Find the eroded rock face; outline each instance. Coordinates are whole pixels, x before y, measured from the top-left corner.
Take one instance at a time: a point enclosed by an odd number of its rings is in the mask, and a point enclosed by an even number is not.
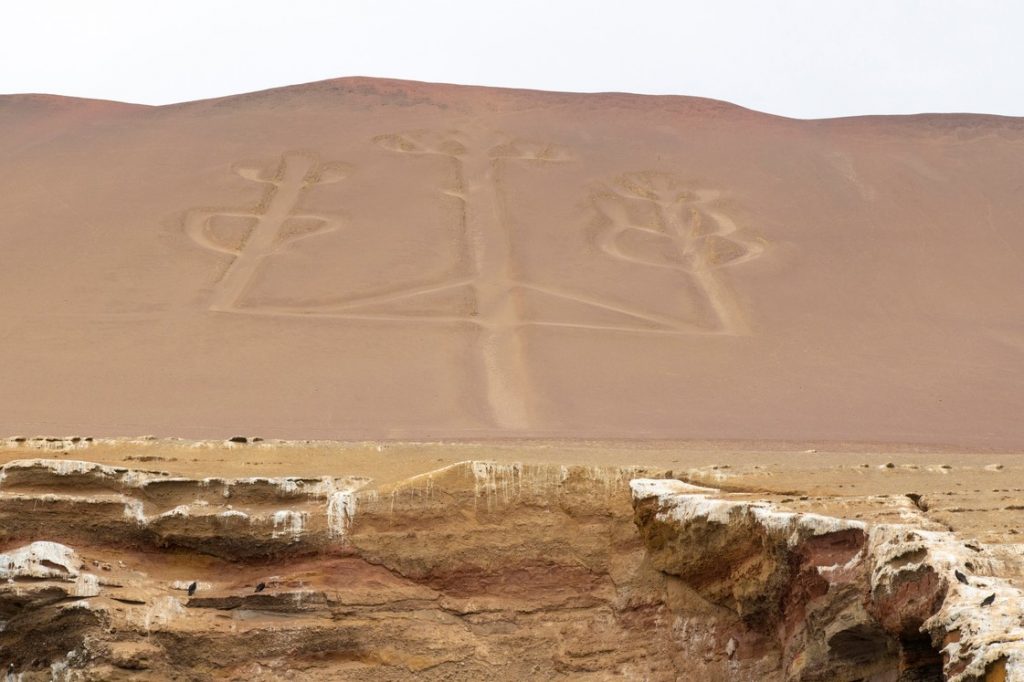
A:
[[[782,678],[816,680],[1024,679],[1024,612],[1021,592],[1002,576],[1020,575],[1019,553],[966,543],[951,533],[892,523],[873,524],[778,510],[769,504],[672,480],[631,481],[638,526],[656,566],[685,580],[709,600],[734,611],[768,636],[774,632],[783,653]],[[985,595],[995,595],[987,605]]]
[[[110,467],[83,461],[34,459],[9,461],[0,471],[0,513],[4,541],[34,537],[44,525],[60,528],[61,537],[88,544],[101,543],[122,546],[157,546],[190,549],[227,559],[252,558],[307,551],[324,546],[342,531],[343,519],[336,519],[328,502],[344,496],[368,482],[359,478],[300,478],[188,479],[165,474]]]
[[[0,657],[27,679],[125,679],[182,677],[196,679],[474,679],[495,676],[511,679],[621,675],[638,679],[674,679],[683,661],[670,629],[663,627],[665,576],[650,567],[632,521],[629,478],[658,474],[646,470],[463,463],[379,489],[355,479],[188,479],[77,462],[23,459],[4,466],[0,483],[0,527],[13,582],[0,583]],[[53,646],[39,647],[40,637],[53,639]]]
[[[864,573],[863,558],[867,527],[861,522],[780,511],[768,504],[717,497],[714,490],[666,480],[632,481],[637,523],[656,567],[680,577],[707,599],[734,611],[746,624],[777,644],[783,661],[779,676],[791,679],[859,679],[886,674],[898,668],[898,645],[866,611],[861,598]]]
[[[807,566],[844,564],[859,553],[864,541],[864,524],[810,515],[775,512],[763,504],[736,502],[711,496],[714,490],[692,486],[678,481],[639,481],[632,482],[638,525],[655,567],[678,576],[711,601],[725,605],[750,624],[773,628],[781,623],[784,598],[792,587],[812,593],[828,587],[824,579],[807,574]]]
[[[968,549],[952,534],[913,526],[840,519],[781,508],[755,497],[695,487],[650,470],[465,462],[381,488],[358,478],[189,479],[162,474],[58,460],[20,460],[0,468],[0,661],[19,679],[507,679],[909,680],[924,679],[1020,679],[1020,593],[1005,576],[1020,575],[1020,555],[1005,547]],[[969,574],[967,586],[952,579],[954,568]],[[988,593],[996,595],[991,606],[978,606]]]

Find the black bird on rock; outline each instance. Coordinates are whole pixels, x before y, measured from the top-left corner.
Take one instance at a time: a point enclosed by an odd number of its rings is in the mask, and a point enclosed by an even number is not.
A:
[[[991,605],[994,602],[996,594],[992,593],[981,602],[981,606],[983,607]]]
[[[259,582],[255,587],[255,592],[258,593],[264,590],[266,586],[267,585],[263,582]]]
[[[195,593],[197,589],[197,582],[193,581],[188,587],[187,592],[189,596],[193,596]]]
[[[960,570],[955,570],[954,573],[955,576],[958,581],[963,584],[969,584],[966,576]]]

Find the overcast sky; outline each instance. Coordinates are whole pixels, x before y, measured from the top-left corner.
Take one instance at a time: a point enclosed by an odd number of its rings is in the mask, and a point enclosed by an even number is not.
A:
[[[0,28],[0,93],[41,92],[157,104],[211,97],[342,76],[356,75],[571,91],[620,91],[712,97],[777,114],[805,118],[874,113],[966,111],[1024,116],[1024,0],[619,0],[333,0],[177,0],[157,3],[138,0],[26,0],[4,3]]]

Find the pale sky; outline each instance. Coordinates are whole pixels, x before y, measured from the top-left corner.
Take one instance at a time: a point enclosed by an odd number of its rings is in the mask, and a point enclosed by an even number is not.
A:
[[[694,95],[722,99],[762,111],[802,118],[863,114],[965,111],[1024,116],[1024,0],[626,0],[333,0],[180,0],[161,2],[134,0],[18,0],[0,4],[0,93],[40,92],[158,104],[213,97],[336,77],[354,75],[582,92],[610,91]]]

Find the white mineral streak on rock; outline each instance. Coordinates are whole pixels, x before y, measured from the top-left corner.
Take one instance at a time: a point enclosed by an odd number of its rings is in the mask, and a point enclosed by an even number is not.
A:
[[[187,518],[196,515],[196,507],[210,507],[209,503],[204,500],[198,500],[192,503],[179,505],[171,509],[156,515],[155,519],[176,517]]]
[[[940,646],[947,633],[954,634],[951,642],[942,648],[948,670],[964,669],[947,677],[952,682],[959,682],[983,677],[987,665],[1002,658],[1007,660],[1007,680],[1024,681],[1024,593],[996,574],[1009,572],[1007,567],[983,546],[981,553],[967,549],[963,541],[953,533],[920,530],[897,525],[882,524],[873,528],[869,536],[869,549],[875,562],[871,578],[871,591],[899,584],[902,574],[912,574],[928,566],[946,581],[948,592],[939,610],[922,627]],[[964,585],[952,578],[954,569],[968,574],[969,585]],[[988,607],[979,606],[988,595],[995,595],[995,601]],[[969,562],[974,570],[966,567]]]
[[[66,660],[62,659],[53,662],[50,666],[51,676],[50,675],[51,682],[62,682],[67,679],[68,664]]]
[[[865,531],[867,526],[864,522],[833,517],[810,513],[799,513],[779,511],[767,503],[762,503],[757,506],[751,505],[748,512],[765,528],[776,532],[791,533],[789,540],[791,546],[797,544],[801,537],[825,535],[851,529]]]
[[[73,587],[70,592],[71,595],[77,597],[91,597],[99,595],[100,591],[99,581],[97,575],[82,572],[78,577]]]
[[[127,488],[141,488],[155,480],[170,480],[158,475],[129,469],[109,466],[80,460],[44,459],[25,459],[21,460],[13,460],[0,467],[0,483],[12,473],[19,470],[24,471],[35,469],[41,469],[54,476],[87,475],[114,483]]]
[[[158,515],[157,518],[178,517],[189,517],[190,505],[185,504],[183,505],[179,505]]]
[[[35,500],[43,502],[62,502],[81,503],[102,504],[114,502],[115,503],[123,503],[127,498],[121,494],[85,496],[70,494],[48,493],[41,494],[25,493],[2,493],[3,497],[10,499]]]
[[[31,459],[13,460],[0,467],[0,484],[14,470],[43,469],[56,476],[84,475],[88,474],[113,480],[128,488],[142,488],[154,483],[177,483],[207,487],[218,485],[225,486],[224,495],[230,497],[232,487],[240,485],[264,484],[277,488],[280,493],[288,495],[303,493],[312,496],[326,497],[336,488],[335,479],[325,477],[312,481],[295,477],[252,477],[235,479],[214,477],[199,479],[176,477],[105,465],[81,460],[41,459]],[[365,483],[368,479],[353,476],[347,481]]]
[[[520,485],[540,495],[547,495],[556,494],[570,478],[572,471],[570,467],[562,466],[520,465]]]
[[[157,478],[151,478],[145,479],[144,484],[148,485],[153,483],[162,484],[168,484],[199,485],[203,487],[208,486],[210,481],[220,479],[212,479],[208,478],[200,479],[195,479],[178,476],[165,476]]]
[[[720,524],[728,524],[733,511],[745,509],[746,505],[725,500],[715,499],[702,495],[682,495],[672,499],[667,504],[669,508],[657,514],[660,519],[671,519],[681,522],[687,522],[697,519],[701,519]]]
[[[140,524],[146,524],[146,517],[144,511],[144,506],[141,500],[130,498],[126,498],[124,508],[124,517]]]
[[[357,493],[352,490],[340,490],[331,494],[328,501],[327,510],[328,528],[332,536],[344,539],[351,528],[356,514],[357,504]]]
[[[70,460],[26,459],[9,462],[0,468],[0,483],[6,478],[8,483],[13,472],[41,471],[45,475],[56,477],[86,475],[102,479],[125,489],[144,489],[151,485],[178,486],[193,500],[156,513],[147,514],[143,501],[127,494],[96,495],[0,493],[9,498],[25,498],[47,503],[66,502],[100,504],[115,502],[123,504],[122,516],[127,522],[144,526],[167,520],[197,517],[218,517],[223,519],[246,520],[262,528],[268,527],[272,538],[290,538],[295,541],[307,531],[310,512],[285,509],[270,514],[238,510],[229,505],[196,498],[188,492],[190,485],[208,489],[222,486],[224,497],[229,498],[242,486],[264,485],[270,487],[270,494],[290,498],[300,495],[307,498],[327,501],[324,511],[330,534],[335,537],[345,537],[351,528],[356,510],[356,489],[366,484],[370,479],[358,476],[339,478],[327,476],[314,479],[291,477],[253,477],[234,479],[213,478],[195,479],[168,476],[112,467],[86,461]],[[433,480],[427,476],[427,496],[432,492]]]
[[[113,468],[91,462],[76,460],[39,460],[40,464],[45,468],[49,469],[58,475],[62,475],[83,474],[96,472],[113,477],[118,474]]]
[[[563,480],[567,479],[574,470],[580,471],[583,477],[587,480],[598,482],[608,491],[621,487],[641,473],[643,469],[637,466],[608,467],[585,466],[587,467],[571,467],[563,475]]]
[[[713,494],[719,492],[715,489],[693,485],[676,479],[640,479],[632,479],[629,483],[634,499],[639,500],[657,496],[660,502],[672,495],[688,494]]]
[[[716,639],[711,620],[704,617],[676,617],[672,623],[671,628],[672,636],[680,649],[688,655],[699,657],[706,660],[715,655],[718,651],[720,644]]]
[[[306,491],[305,488],[306,481],[300,478],[292,477],[248,477],[237,479],[213,479],[219,482],[232,486],[243,485],[258,485],[262,484],[275,487],[282,493],[287,494],[293,494],[300,491]]]
[[[566,484],[574,480],[599,483],[607,493],[622,488],[635,476],[642,471],[641,467],[620,467],[529,465],[518,463],[499,463],[491,461],[468,461],[455,464],[441,471],[456,469],[469,470],[474,480],[474,493],[477,500],[484,499],[488,511],[513,504],[525,494],[544,496],[558,495],[563,492]]]
[[[25,578],[71,580],[77,578],[82,564],[74,550],[62,544],[46,541],[37,541],[30,544],[0,555],[0,579]]]
[[[336,487],[335,480],[328,476],[324,476],[314,482],[308,481],[302,481],[302,491],[310,497],[319,497],[323,498],[328,497],[335,491]]]
[[[88,658],[84,650],[74,649],[67,652],[65,658],[56,660],[50,664],[50,669],[51,673],[50,678],[51,682],[76,682],[83,679],[81,671],[76,669],[86,662]],[[20,674],[15,678],[10,679],[16,679],[20,682],[22,678]]]
[[[3,466],[3,471],[38,468],[45,469],[56,475],[61,476],[89,474],[95,474],[112,478],[120,478],[127,470],[81,460],[45,459],[26,459],[22,460],[12,460]]]
[[[121,477],[121,481],[125,486],[133,488],[140,488],[144,486],[149,482],[156,479],[153,475],[138,471],[138,470],[131,469],[124,472]]]
[[[493,462],[473,461],[471,467],[475,483],[475,498],[485,497],[488,511],[493,511],[499,498],[502,505],[507,505],[519,496],[522,484],[522,465],[518,463],[508,464],[501,464]]]
[[[273,514],[273,526],[272,537],[276,538],[284,536],[289,536],[296,538],[301,535],[306,524],[307,513],[290,510],[279,510]]]
[[[276,479],[272,484],[276,485],[281,492],[289,494],[297,492],[300,487],[300,483],[291,478]]]
[[[739,518],[748,517],[770,532],[789,535],[788,541],[790,545],[796,544],[801,537],[823,535],[851,529],[866,530],[866,524],[862,521],[842,519],[809,513],[788,512],[779,510],[768,502],[732,500],[710,497],[718,492],[713,489],[694,486],[672,479],[635,479],[629,482],[634,500],[639,500],[657,497],[660,509],[656,518],[663,521],[671,520],[683,523],[698,520],[721,524],[729,524],[735,515]]]
[[[291,597],[294,603],[297,608],[301,608],[303,603],[309,595],[313,594],[313,590],[299,589],[291,593]]]

